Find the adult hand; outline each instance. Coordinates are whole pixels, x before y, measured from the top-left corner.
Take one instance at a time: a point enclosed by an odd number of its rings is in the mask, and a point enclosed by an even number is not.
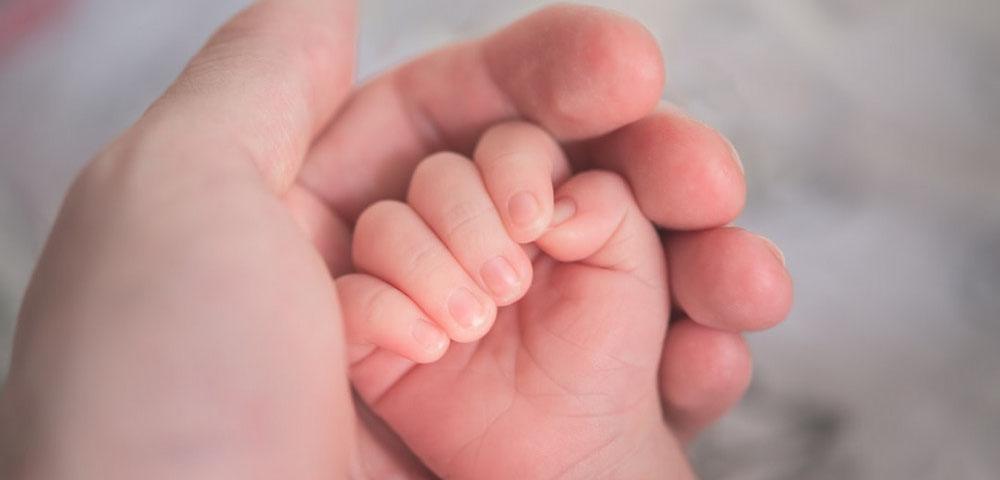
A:
[[[726,142],[717,133],[670,110],[653,112],[662,86],[662,68],[655,42],[640,26],[625,18],[592,8],[556,7],[544,10],[486,39],[455,45],[418,60],[351,92],[355,29],[352,1],[272,0],[256,4],[223,27],[174,84],[138,122],[87,167],[71,189],[24,301],[10,374],[1,399],[5,464],[15,477],[134,478],[285,478],[346,475],[352,452],[353,411],[345,377],[339,307],[327,267],[336,273],[346,266],[347,229],[362,207],[380,198],[399,196],[415,162],[431,151],[446,148],[467,152],[480,132],[494,122],[520,116],[537,122],[573,146],[577,166],[596,165],[620,171],[632,184],[644,213],[666,228],[699,232],[670,234],[666,243],[675,302],[687,315],[666,339],[661,384],[667,418],[686,439],[727,409],[741,394],[749,375],[749,356],[737,331],[771,325],[784,316],[790,293],[785,271],[764,241],[734,229],[703,230],[730,221],[743,206],[743,180]],[[384,435],[375,435],[362,442],[364,469],[411,467]]]
[[[673,107],[658,105],[664,82],[662,59],[655,41],[641,25],[626,17],[601,9],[576,6],[558,6],[544,9],[484,39],[448,46],[378,77],[358,89],[309,152],[292,194],[302,220],[334,272],[346,272],[349,258],[347,230],[364,207],[383,198],[402,198],[415,163],[437,150],[452,150],[468,155],[482,132],[491,124],[514,117],[534,120],[564,141],[576,169],[598,167],[617,171],[629,179],[644,213],[664,228],[674,309],[673,324],[664,346],[661,385],[665,416],[685,443],[728,411],[741,398],[750,380],[751,357],[741,332],[770,328],[784,319],[791,305],[791,282],[780,251],[767,239],[726,225],[738,216],[744,205],[745,188],[742,163],[725,137]]]

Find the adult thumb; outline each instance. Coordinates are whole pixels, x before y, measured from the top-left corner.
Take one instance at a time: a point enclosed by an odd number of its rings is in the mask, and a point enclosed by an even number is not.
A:
[[[158,155],[182,156],[203,161],[245,161],[254,164],[267,184],[277,192],[285,191],[294,181],[303,158],[314,137],[329,121],[350,90],[355,60],[356,2],[352,0],[262,0],[243,11],[218,30],[163,95],[147,111],[135,126],[146,145],[154,141]]]

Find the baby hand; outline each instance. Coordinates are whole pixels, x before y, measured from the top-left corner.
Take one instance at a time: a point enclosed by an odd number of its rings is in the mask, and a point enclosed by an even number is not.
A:
[[[352,383],[365,401],[436,474],[450,478],[536,478],[587,472],[616,472],[627,478],[686,474],[659,470],[656,464],[682,466],[686,463],[665,457],[672,437],[663,424],[656,379],[669,305],[663,252],[654,228],[637,207],[627,184],[615,174],[595,170],[569,177],[568,163],[554,141],[538,128],[521,122],[494,126],[480,141],[472,161],[453,153],[435,154],[422,162],[412,177],[406,203],[385,200],[369,207],[358,220],[353,239],[353,261],[358,272],[337,279],[348,336]]]

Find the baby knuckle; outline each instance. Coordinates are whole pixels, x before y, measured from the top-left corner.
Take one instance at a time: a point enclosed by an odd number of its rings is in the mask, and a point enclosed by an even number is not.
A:
[[[415,242],[406,249],[403,258],[405,263],[401,267],[405,281],[416,282],[421,282],[433,272],[441,271],[447,267],[447,260],[445,252],[435,241],[426,240]]]
[[[384,228],[390,224],[389,220],[402,214],[410,208],[405,204],[395,200],[381,200],[366,208],[359,216],[355,228],[357,232],[376,230]]]
[[[393,230],[399,223],[399,219],[408,214],[409,206],[400,202],[392,200],[382,200],[371,205],[361,213],[355,225],[351,253],[354,263],[361,267],[368,265],[369,261],[381,255],[386,245],[386,240],[393,238]]]
[[[492,207],[488,203],[472,202],[456,202],[447,209],[443,217],[444,228],[442,234],[444,238],[449,240],[463,238],[467,237],[480,229],[478,226],[482,224],[482,220],[492,211]]]
[[[440,188],[441,179],[445,176],[445,172],[451,171],[468,166],[470,161],[457,153],[444,151],[435,153],[427,157],[419,162],[413,173],[410,183],[410,196],[416,191],[433,188]]]

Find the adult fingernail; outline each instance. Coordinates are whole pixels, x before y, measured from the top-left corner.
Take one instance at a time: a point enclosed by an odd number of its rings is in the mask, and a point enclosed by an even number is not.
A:
[[[563,197],[557,200],[554,205],[552,220],[550,227],[555,227],[570,219],[576,212],[576,203],[570,198]]]
[[[511,221],[520,226],[529,226],[537,220],[541,210],[540,205],[536,197],[528,191],[522,191],[512,196],[508,202],[508,211]]]
[[[730,149],[731,153],[731,157],[739,169],[741,173],[745,173],[744,165],[743,164],[739,153],[736,149],[732,142],[727,138],[723,137],[727,143]]]
[[[786,261],[785,257],[783,253],[780,249],[774,242],[767,238],[761,235],[757,235],[765,244],[767,247],[783,265],[786,265]]]
[[[413,323],[411,333],[415,341],[428,352],[438,352],[446,348],[449,339],[443,331],[424,320],[418,320]]]
[[[473,293],[464,287],[459,287],[453,291],[448,300],[448,306],[449,312],[458,325],[466,329],[475,330],[486,322],[485,313],[485,309]]]
[[[500,299],[505,299],[514,293],[518,285],[519,281],[518,277],[510,262],[503,257],[497,257],[486,262],[482,267],[480,273],[483,280],[487,287]]]

